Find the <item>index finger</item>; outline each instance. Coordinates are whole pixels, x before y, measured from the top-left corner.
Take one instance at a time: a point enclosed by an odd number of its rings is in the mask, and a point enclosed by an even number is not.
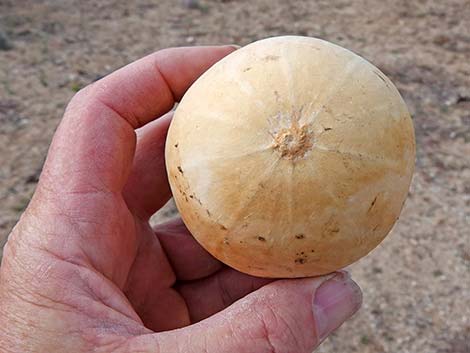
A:
[[[142,126],[151,120],[169,111],[177,101],[179,101],[189,86],[205,71],[214,63],[235,49],[234,45],[220,47],[190,47],[172,48],[159,51],[122,68],[92,85],[87,93],[117,112],[120,116],[125,118],[135,129]]]
[[[80,91],[72,100],[54,138],[45,167],[49,190],[54,189],[55,184],[60,185],[60,191],[79,193],[101,190],[110,191],[121,191],[129,174],[135,148],[135,129],[145,124],[170,110],[194,81],[206,70],[217,61],[234,50],[234,46],[222,46],[218,47],[199,47],[166,49],[152,54],[122,68]]]

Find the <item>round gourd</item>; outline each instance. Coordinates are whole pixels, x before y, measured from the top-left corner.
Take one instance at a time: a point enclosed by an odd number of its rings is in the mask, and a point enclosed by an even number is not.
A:
[[[177,207],[186,226],[203,247],[222,262],[242,272],[265,277],[299,277],[321,275],[344,267],[364,256],[379,244],[389,232],[397,219],[407,195],[414,167],[415,149],[413,125],[405,104],[392,82],[377,68],[359,56],[341,47],[319,39],[290,36],[265,39],[241,48],[214,65],[191,86],[177,108],[169,130],[166,147],[166,159],[169,181]]]

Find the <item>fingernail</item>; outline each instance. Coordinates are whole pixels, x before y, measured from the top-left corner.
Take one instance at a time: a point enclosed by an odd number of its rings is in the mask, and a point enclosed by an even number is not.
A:
[[[242,47],[240,45],[232,44],[228,46],[231,47],[235,49],[236,50],[240,49]]]
[[[314,316],[319,342],[321,342],[333,331],[340,326],[343,322],[354,314],[360,308],[362,301],[362,293],[358,285],[351,279],[347,273],[339,272],[335,276],[323,283],[315,292],[313,307]]]

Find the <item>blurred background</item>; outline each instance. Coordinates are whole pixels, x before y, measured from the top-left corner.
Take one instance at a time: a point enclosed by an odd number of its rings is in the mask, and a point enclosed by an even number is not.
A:
[[[414,120],[417,139],[417,167],[409,197],[399,221],[388,238],[369,256],[351,267],[352,275],[364,290],[364,305],[361,311],[322,345],[317,352],[365,352],[470,353],[470,2],[466,0],[431,1],[315,0],[286,1],[282,0],[140,0],[134,1],[114,0],[0,0],[0,248],[27,204],[35,188],[51,138],[69,99],[84,86],[121,66],[158,49],[173,46],[216,44],[244,44],[269,36],[293,34],[319,37],[344,46],[367,58],[391,78],[406,100]],[[154,218],[158,221],[177,215],[172,202]]]

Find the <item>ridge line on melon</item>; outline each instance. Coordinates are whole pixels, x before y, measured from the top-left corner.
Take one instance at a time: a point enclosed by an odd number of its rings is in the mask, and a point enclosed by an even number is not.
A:
[[[314,124],[317,117],[324,111],[326,107],[331,101],[338,93],[340,86],[344,85],[344,84],[350,77],[353,73],[356,68],[361,62],[355,58],[351,58],[343,70],[342,75],[344,75],[341,80],[337,80],[336,84],[330,88],[327,98],[321,104],[321,108],[313,113],[311,118],[313,120],[309,123]],[[315,98],[318,99],[318,96]]]

